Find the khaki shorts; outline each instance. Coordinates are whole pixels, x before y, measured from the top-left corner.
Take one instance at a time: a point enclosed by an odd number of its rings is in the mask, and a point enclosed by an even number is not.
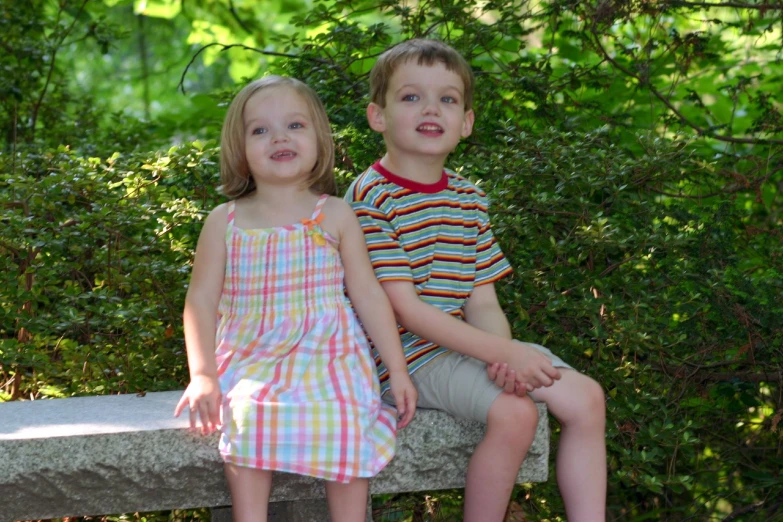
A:
[[[454,416],[486,423],[490,407],[503,390],[490,380],[486,372],[486,362],[452,351],[448,351],[429,362],[424,367],[413,373],[411,377],[418,391],[418,407],[446,411]],[[528,343],[546,355],[555,367],[573,369],[547,348],[533,343]],[[391,393],[385,393],[382,400],[393,405],[394,399]]]

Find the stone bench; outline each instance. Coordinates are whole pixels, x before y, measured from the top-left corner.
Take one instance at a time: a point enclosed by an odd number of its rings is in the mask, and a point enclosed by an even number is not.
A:
[[[0,403],[0,522],[87,515],[95,515],[206,507],[215,508],[212,519],[226,519],[231,501],[222,471],[222,462],[217,451],[217,434],[205,437],[188,431],[187,414],[175,420],[173,411],[182,391],[129,395],[101,396],[20,402]],[[444,413],[432,410],[418,410],[414,421],[399,434],[396,458],[370,483],[372,494],[411,492],[464,487],[464,475],[471,452],[483,434],[484,426],[478,423],[456,419]],[[269,520],[323,520],[324,491],[322,480],[277,472],[273,480],[272,501]],[[549,433],[545,406],[539,405],[540,419],[535,441],[518,476],[518,483],[546,481],[548,472]],[[322,515],[306,514],[314,509]],[[280,513],[272,515],[276,505]]]

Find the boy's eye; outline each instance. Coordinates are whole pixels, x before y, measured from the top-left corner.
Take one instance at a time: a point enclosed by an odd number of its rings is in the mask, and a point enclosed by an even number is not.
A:
[[[452,104],[457,103],[457,99],[451,96],[443,96],[441,99],[441,101],[445,103]]]
[[[418,95],[413,94],[410,94],[403,96],[402,100],[405,101],[418,101],[419,97]]]
[[[259,127],[254,129],[253,128],[252,134],[254,135],[258,135],[265,134],[267,131],[267,129],[263,127]]]
[[[298,122],[293,122],[295,123],[291,123],[289,126],[290,129],[297,129],[304,128],[304,126],[302,123]]]

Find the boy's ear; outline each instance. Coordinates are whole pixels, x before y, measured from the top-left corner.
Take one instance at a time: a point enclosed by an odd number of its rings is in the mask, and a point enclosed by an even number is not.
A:
[[[378,104],[374,103],[370,103],[367,108],[367,117],[370,128],[375,131],[381,133],[385,131],[385,121],[382,108]]]
[[[461,133],[461,138],[466,138],[471,135],[472,131],[473,123],[474,123],[475,115],[472,109],[466,112],[463,119],[463,125]]]

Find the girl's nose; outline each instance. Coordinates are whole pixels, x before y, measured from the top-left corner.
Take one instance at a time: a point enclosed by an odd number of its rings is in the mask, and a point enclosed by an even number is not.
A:
[[[279,129],[274,131],[273,130],[272,142],[275,143],[285,142],[289,140],[287,129]]]

